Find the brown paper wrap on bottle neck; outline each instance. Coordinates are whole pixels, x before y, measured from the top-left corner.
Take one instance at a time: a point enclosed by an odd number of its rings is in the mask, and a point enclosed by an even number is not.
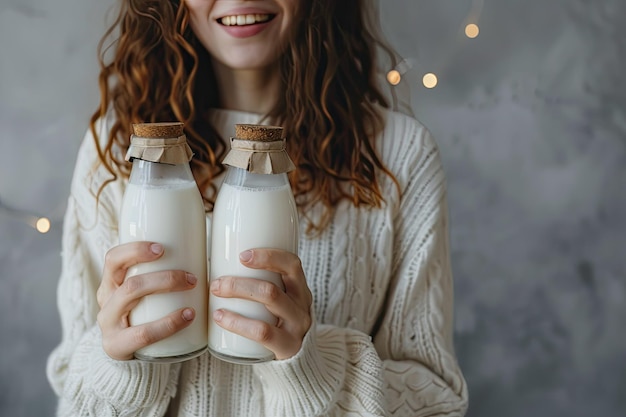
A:
[[[183,132],[183,124],[175,122],[173,123],[146,123],[133,125],[133,129],[134,133],[131,137],[131,143],[126,155],[126,160],[131,162],[134,158],[152,162],[171,164],[182,164],[187,163],[193,158],[193,153],[187,142],[186,137]]]
[[[280,139],[282,132],[282,128],[273,126],[253,125],[236,125],[235,128],[237,137],[231,138],[230,143],[232,147],[222,162],[223,164],[244,169],[252,173],[261,174],[277,174],[284,173],[294,170],[295,166],[291,160],[285,148],[286,139]]]

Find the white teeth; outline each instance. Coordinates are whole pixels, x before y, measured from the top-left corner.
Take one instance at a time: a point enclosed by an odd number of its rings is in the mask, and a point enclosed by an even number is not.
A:
[[[228,16],[221,18],[221,23],[226,26],[230,26],[239,25],[237,26],[250,25],[256,23],[260,23],[268,21],[271,17],[267,14],[248,14],[246,15],[240,15]]]

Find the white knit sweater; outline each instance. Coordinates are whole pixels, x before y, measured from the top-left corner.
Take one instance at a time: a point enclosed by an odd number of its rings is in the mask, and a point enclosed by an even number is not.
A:
[[[88,132],[79,152],[64,223],[62,271],[58,288],[58,302],[63,330],[62,341],[49,357],[47,375],[59,399],[58,416],[291,416],[463,416],[467,407],[467,388],[455,357],[452,340],[453,292],[449,253],[445,179],[437,147],[426,129],[411,117],[388,111],[385,129],[376,143],[384,164],[394,173],[401,186],[400,194],[387,176],[379,176],[387,202],[382,209],[356,208],[344,201],[321,236],[311,237],[302,232],[299,249],[308,284],[314,296],[314,324],[306,335],[300,352],[291,359],[253,365],[232,365],[206,354],[181,364],[151,364],[133,360],[121,362],[110,359],[103,351],[100,331],[95,321],[98,308],[96,297],[106,251],[118,243],[118,211],[127,181],[119,179],[104,187],[98,212],[93,193],[110,175],[98,164],[92,136]],[[234,135],[234,123],[259,123],[259,115],[218,109],[210,114],[214,125],[225,139]],[[100,136],[106,138],[111,119],[99,123]]]

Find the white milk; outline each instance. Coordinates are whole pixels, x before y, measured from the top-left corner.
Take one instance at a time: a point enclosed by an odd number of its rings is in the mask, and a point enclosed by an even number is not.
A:
[[[121,213],[120,230],[120,243],[135,241],[152,241],[164,245],[164,255],[154,262],[139,264],[128,269],[127,276],[163,270],[181,270],[193,273],[197,278],[197,283],[194,289],[180,292],[173,292],[148,295],[141,300],[131,312],[129,319],[131,325],[138,325],[156,320],[178,309],[189,307],[194,308],[196,313],[193,323],[188,327],[169,337],[137,351],[135,355],[138,359],[173,361],[185,359],[198,355],[207,346],[207,271],[205,214],[201,196],[194,182],[180,180],[178,184],[158,186],[141,186],[130,183],[126,190]]]
[[[240,262],[239,254],[248,249],[265,247],[281,249],[297,254],[298,240],[298,225],[296,205],[289,185],[268,189],[257,189],[238,187],[225,183],[221,187],[214,209],[211,229],[212,233],[210,268],[210,278],[215,279],[225,275],[264,279],[272,282],[284,289],[281,274],[244,267]],[[213,354],[225,360],[238,363],[250,363],[274,359],[273,353],[256,342],[225,330],[209,319],[209,348]],[[232,298],[222,298],[209,294],[209,305],[211,314],[218,309],[229,310],[250,318],[262,320],[275,325],[276,319],[261,303]]]

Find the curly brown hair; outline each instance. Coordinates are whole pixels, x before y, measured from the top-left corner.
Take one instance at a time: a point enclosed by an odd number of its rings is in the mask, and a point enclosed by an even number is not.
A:
[[[322,231],[338,201],[346,199],[357,205],[379,207],[385,201],[376,176],[379,171],[393,178],[375,151],[374,139],[385,123],[380,108],[390,106],[380,87],[375,57],[378,50],[385,52],[393,66],[396,62],[395,53],[381,40],[365,0],[317,0],[301,2],[301,21],[281,60],[280,71],[285,93],[266,116],[283,126],[289,140],[289,152],[297,168],[289,175],[292,187],[302,213],[313,204],[322,203],[324,215],[315,221],[309,219],[309,230]],[[184,123],[188,141],[195,155],[191,163],[196,182],[204,194],[207,210],[212,210],[216,189],[211,181],[225,170],[220,162],[226,151],[225,143],[207,120],[207,110],[219,106],[220,102],[209,54],[192,33],[184,1],[123,0],[116,19],[103,37],[98,48],[100,66],[99,85],[101,95],[100,106],[91,118],[90,124],[101,162],[113,177],[101,189],[120,175],[128,177],[131,165],[121,157],[129,145],[132,123],[179,120]],[[101,146],[95,123],[112,110],[115,117],[107,140]]]

